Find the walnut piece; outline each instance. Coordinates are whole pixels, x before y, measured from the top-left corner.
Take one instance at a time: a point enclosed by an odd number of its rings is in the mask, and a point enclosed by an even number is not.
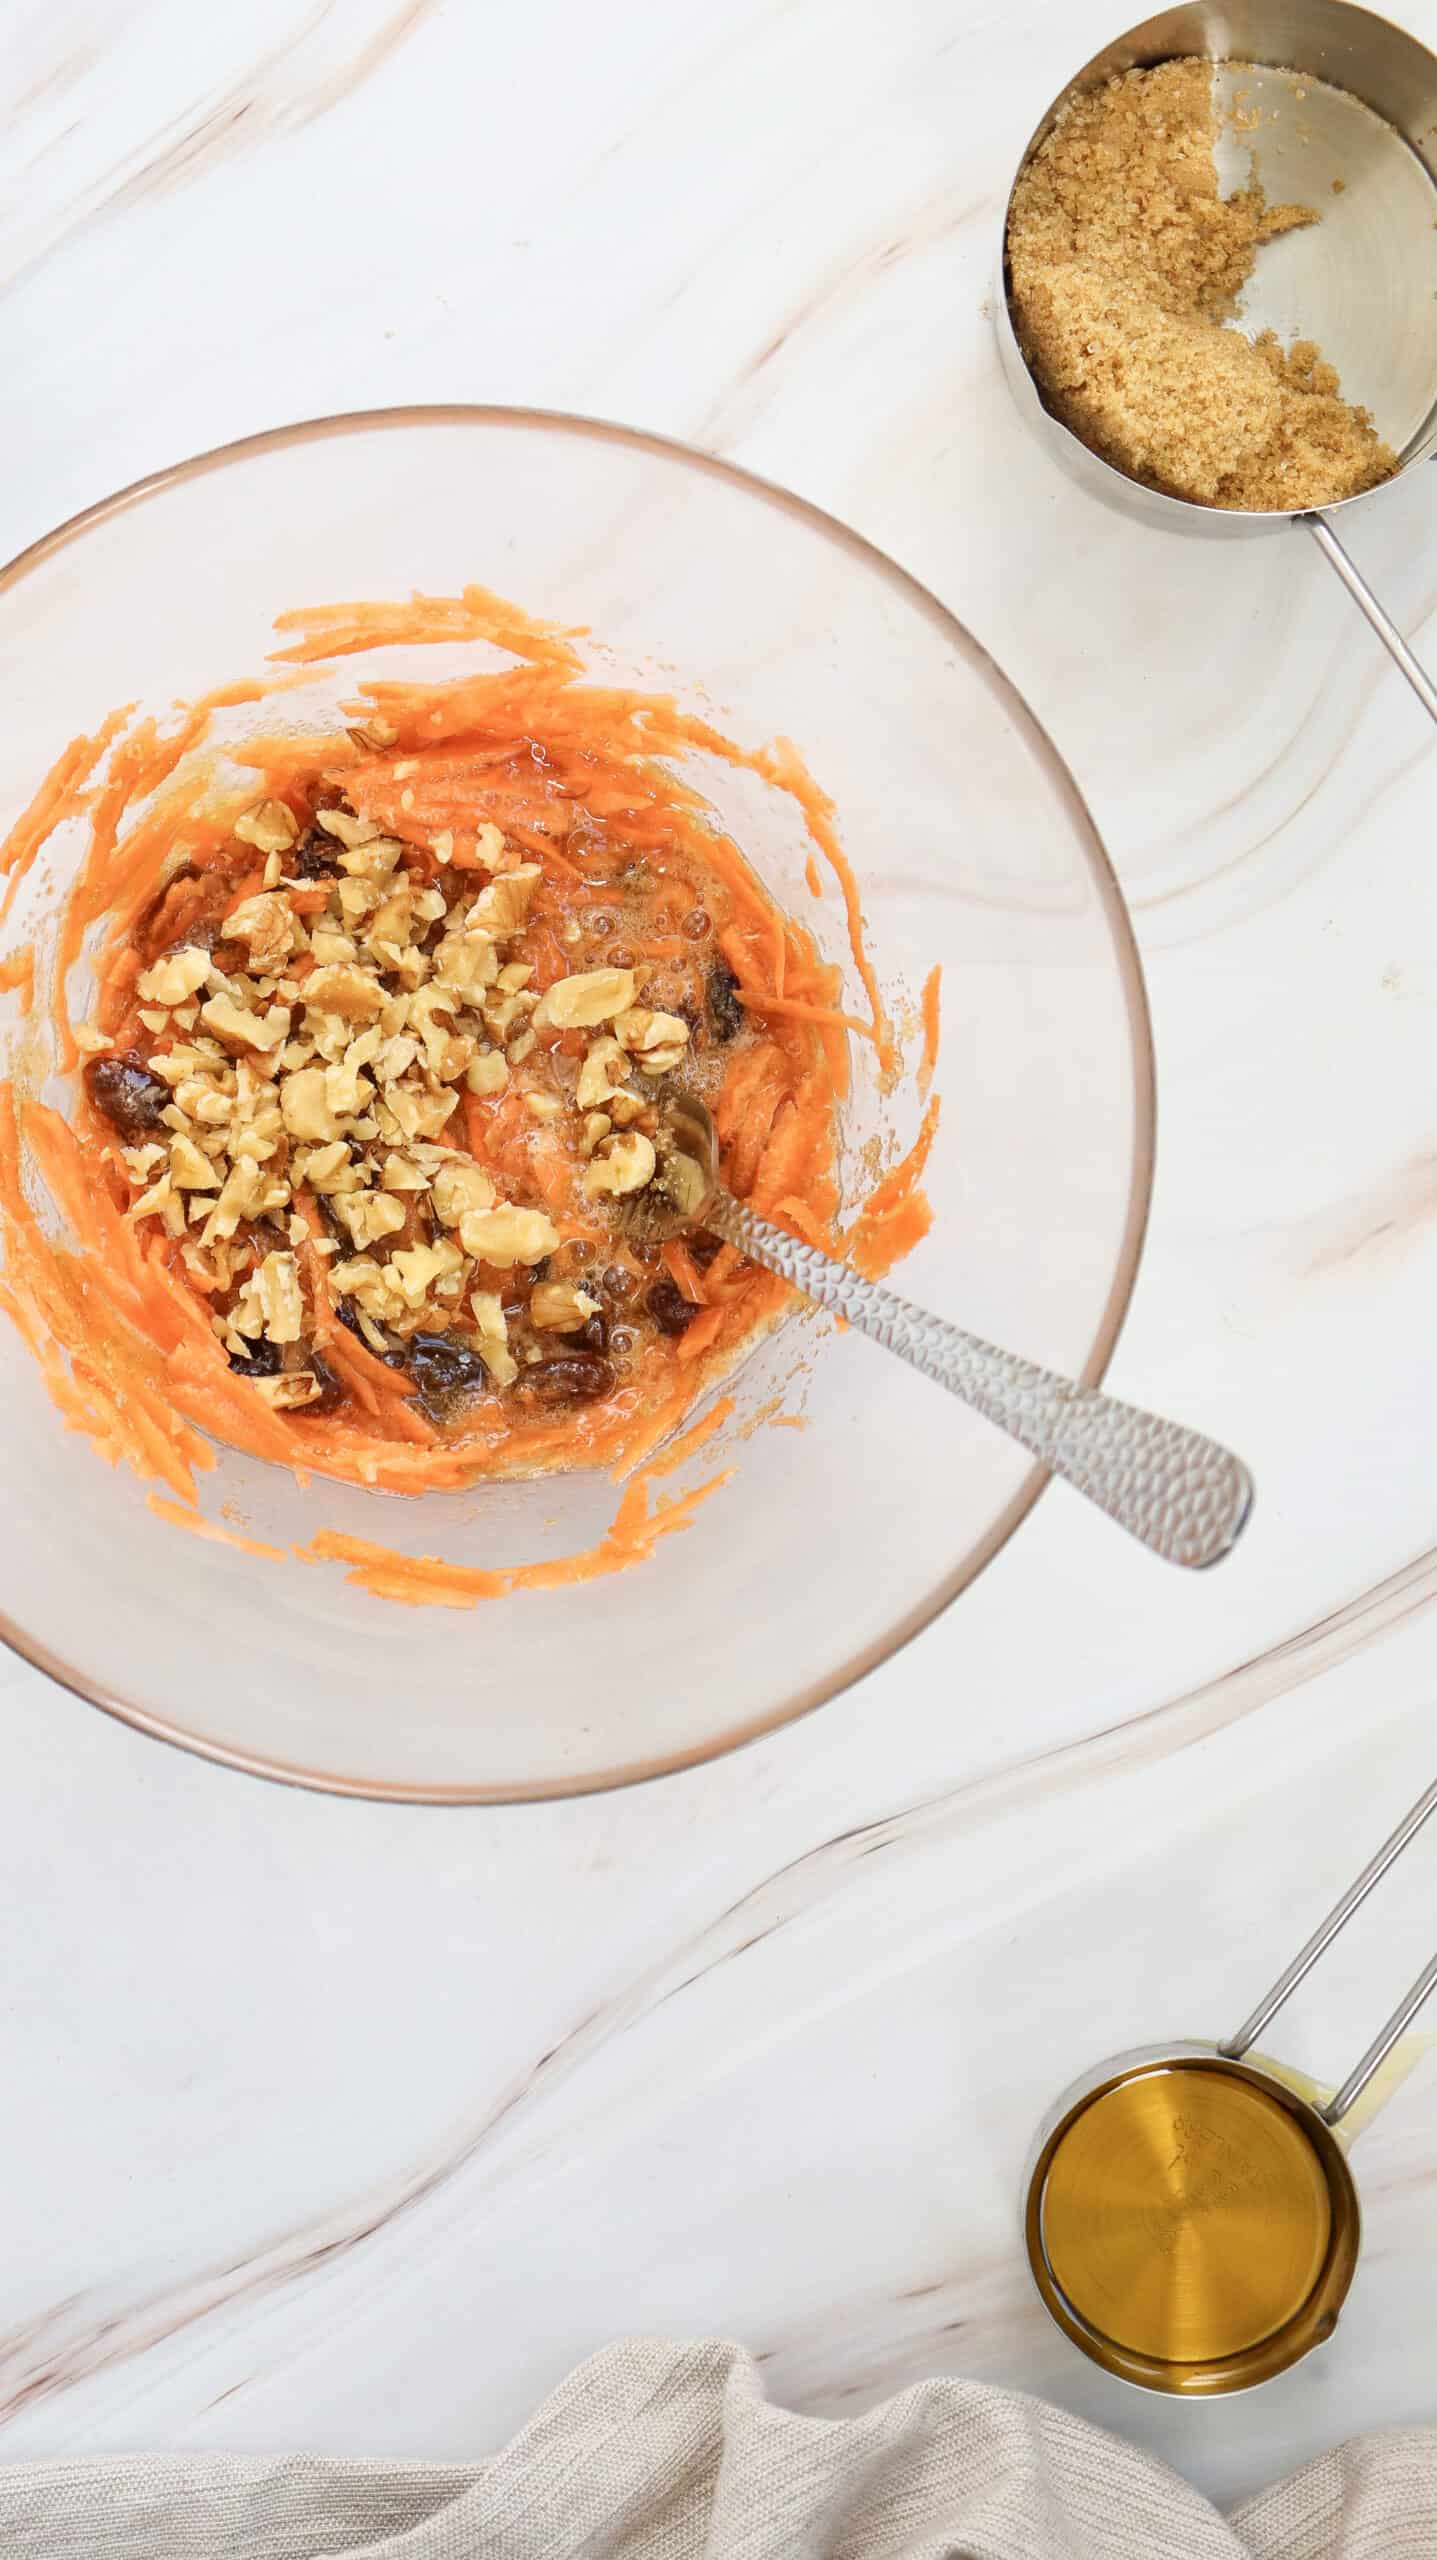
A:
[[[633,1006],[615,1020],[615,1035],[624,1048],[634,1055],[643,1072],[654,1077],[671,1071],[679,1065],[689,1041],[689,1028],[680,1016]]]
[[[511,1268],[517,1263],[532,1265],[556,1250],[561,1239],[545,1213],[509,1206],[502,1206],[466,1214],[458,1231],[465,1252],[476,1260],[484,1261],[501,1268]]]
[[[244,942],[249,948],[251,968],[264,971],[282,968],[292,954],[298,939],[297,920],[285,897],[272,892],[262,892],[247,898],[224,919],[224,939]]]
[[[465,1072],[465,1083],[469,1091],[480,1097],[490,1096],[504,1089],[509,1079],[509,1065],[502,1052],[495,1050],[481,1051],[472,1058]]]
[[[368,1022],[376,1019],[384,1007],[384,991],[376,978],[367,974],[356,964],[339,963],[316,968],[305,982],[303,991],[305,1004],[313,1012],[335,1014],[346,1020]]]
[[[184,947],[166,955],[141,974],[137,982],[137,993],[142,1002],[169,1005],[181,1003],[206,982],[211,966],[209,952],[197,947]]]
[[[265,1255],[255,1276],[258,1297],[263,1316],[265,1335],[278,1345],[299,1340],[303,1327],[303,1303],[296,1260],[292,1253],[275,1251]]]
[[[579,1332],[592,1315],[599,1313],[599,1303],[576,1285],[566,1282],[544,1282],[536,1285],[529,1300],[529,1318],[536,1328],[564,1333]]]
[[[653,1180],[657,1162],[654,1146],[648,1137],[638,1130],[618,1131],[600,1141],[584,1175],[584,1189],[591,1198],[624,1196],[641,1190]]]
[[[266,1377],[256,1377],[248,1381],[274,1410],[298,1409],[317,1401],[322,1392],[320,1381],[312,1370],[302,1369]]]
[[[609,1033],[590,1045],[578,1076],[576,1097],[579,1108],[585,1111],[596,1110],[607,1104],[613,1095],[622,1090],[629,1063],[627,1055],[616,1038]]]
[[[201,1020],[226,1044],[236,1049],[263,1053],[280,1048],[289,1036],[292,1014],[287,1006],[273,1006],[264,1014],[242,1008],[227,994],[212,996],[201,1008]]]
[[[301,1140],[334,1141],[339,1135],[338,1124],[328,1097],[326,1077],[334,1071],[310,1065],[286,1076],[280,1087],[280,1107],[285,1127],[291,1136]]]
[[[488,1211],[495,1204],[494,1184],[477,1164],[461,1159],[442,1165],[431,1186],[434,1212],[445,1227],[460,1228],[467,1215]]]
[[[561,1030],[594,1026],[623,1014],[633,1006],[636,987],[635,973],[632,969],[606,968],[577,973],[555,982],[544,995],[539,1008],[539,1020]]]
[[[470,1295],[469,1304],[477,1335],[480,1356],[495,1384],[502,1387],[511,1384],[518,1375],[518,1365],[508,1347],[506,1322],[501,1300],[496,1292],[473,1290]]]
[[[402,1230],[407,1222],[407,1213],[400,1202],[382,1190],[336,1197],[334,1201],[334,1213],[347,1228],[356,1247],[362,1249]]]
[[[235,820],[233,832],[237,839],[250,844],[266,855],[283,854],[292,848],[298,840],[299,828],[294,816],[283,802],[270,798],[256,804]]]

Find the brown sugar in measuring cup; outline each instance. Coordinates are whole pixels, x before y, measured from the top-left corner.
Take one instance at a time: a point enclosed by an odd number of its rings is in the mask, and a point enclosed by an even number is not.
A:
[[[994,314],[1005,371],[1022,414],[1067,470],[1108,503],[1151,524],[1219,537],[1303,524],[1435,721],[1437,687],[1357,568],[1333,523],[1437,451],[1437,58],[1409,34],[1349,0],[1196,0],[1135,25],[1088,62],[1047,110],[1024,152],[1004,218],[1004,269]],[[1201,224],[1149,222],[1143,204],[1110,261],[1067,272],[1054,207],[1054,136],[1072,126],[1070,184],[1082,179],[1083,133],[1116,80],[1161,66],[1174,99],[1166,133],[1133,110],[1087,177],[1115,205],[1126,162],[1139,197],[1158,183],[1164,144],[1182,159],[1211,236],[1200,255]],[[1253,169],[1214,190],[1213,129],[1249,151]],[[1221,449],[1222,417],[1246,419],[1251,465]],[[1244,346],[1222,321],[1248,274]],[[1149,251],[1172,268],[1150,294],[1140,271]],[[1024,311],[1015,308],[1015,265],[1035,249],[1046,252],[1022,278]],[[1288,410],[1283,432],[1264,443],[1268,403]],[[1284,454],[1293,476],[1265,474],[1261,456]],[[1204,85],[1222,106],[1211,118],[1196,107]],[[1214,361],[1231,376],[1214,386]],[[1152,247],[1144,230],[1171,236]]]
[[[1132,70],[1075,99],[1025,165],[1013,190],[1007,236],[1010,298],[1019,341],[1050,410],[1116,468],[1176,497],[1242,510],[1305,510],[1358,493],[1393,475],[1398,461],[1364,409],[1341,397],[1338,375],[1309,338],[1286,349],[1270,327],[1253,339],[1232,323],[1239,293],[1249,286],[1260,251],[1275,240],[1322,221],[1315,205],[1271,202],[1254,169],[1224,193],[1217,154],[1257,118],[1234,99],[1225,105],[1212,63],[1191,57]],[[1233,66],[1231,80],[1263,86],[1263,74]]]

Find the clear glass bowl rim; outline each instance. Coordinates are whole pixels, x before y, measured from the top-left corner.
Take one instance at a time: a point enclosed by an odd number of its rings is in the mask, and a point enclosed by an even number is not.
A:
[[[620,446],[713,477],[795,518],[883,579],[960,648],[1031,745],[1069,811],[1108,925],[1127,1013],[1134,1085],[1134,1134],[1125,1227],[1108,1297],[1077,1383],[1094,1387],[1103,1380],[1131,1303],[1151,1206],[1155,1152],[1156,1073],[1147,990],[1131,920],[1104,842],[1069,766],[1019,690],[963,622],[919,579],[842,519],[783,485],[670,436],[573,412],[495,403],[424,403],[340,412],[272,428],[217,445],[133,481],[64,520],[0,567],[0,598],[39,566],[113,516],[176,487],[269,451],[341,435],[432,426],[513,426]],[[1047,1470],[1035,1464],[983,1538],[960,1559],[946,1582],[872,1647],[736,1735],[718,1735],[669,1759],[619,1773],[585,1774],[573,1782],[499,1792],[479,1786],[444,1788],[355,1778],[301,1767],[197,1737],[133,1699],[93,1684],[0,1611],[0,1643],[69,1692],[143,1734],[245,1775],[321,1793],[394,1803],[468,1805],[569,1798],[652,1782],[757,1742],[822,1706],[902,1650],[954,1602],[1013,1537],[1050,1479]]]

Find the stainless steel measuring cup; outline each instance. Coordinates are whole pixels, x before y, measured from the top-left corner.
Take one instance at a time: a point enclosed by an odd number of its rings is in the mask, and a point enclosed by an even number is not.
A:
[[[1220,2044],[1189,2042],[1139,2049],[1100,2064],[1064,2094],[1040,2132],[1026,2190],[1025,2244],[1038,2292],[1058,2325],[1094,2362],[1131,2383],[1167,2393],[1211,2396],[1241,2390],[1284,2370],[1331,2335],[1357,2265],[1361,2226],[1357,2191],[1339,2128],[1437,1984],[1437,1955],[1428,1963],[1329,2102],[1320,2105],[1272,2065],[1249,2058],[1255,2041],[1437,1807],[1434,1781],[1358,1876],[1233,2036]]]
[[[1367,406],[1400,460],[1395,478],[1313,513],[1212,508],[1154,490],[1100,456],[1046,409],[1022,352],[1010,307],[1006,248],[1012,193],[1005,211],[1003,288],[994,309],[1005,372],[1024,416],[1068,469],[1105,500],[1148,522],[1222,539],[1299,523],[1310,533],[1427,710],[1437,721],[1437,685],[1413,653],[1339,538],[1334,519],[1374,503],[1417,463],[1437,453],[1437,58],[1413,36],[1349,0],[1194,0],[1135,25],[1090,60],[1054,100],[1029,141],[1014,186],[1069,101],[1127,70],[1194,55],[1232,66],[1248,110],[1244,138],[1269,199],[1319,203],[1322,222],[1263,251],[1246,297],[1245,322],[1315,339],[1339,372],[1345,397]]]

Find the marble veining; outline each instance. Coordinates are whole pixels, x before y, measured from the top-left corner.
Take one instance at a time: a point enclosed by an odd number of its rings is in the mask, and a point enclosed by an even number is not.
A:
[[[1003,2378],[1100,2417],[1231,2495],[1356,2427],[1434,2416],[1429,2295],[1437,2248],[1437,2067],[1424,2052],[1358,2143],[1366,2254],[1335,2345],[1252,2401],[1176,2411],[1105,2383],[1053,2332],[1027,2286],[1015,2215],[1033,2128],[1068,2077],[1123,2044],[1229,2026],[1432,1771],[1437,1683],[1430,1395],[1437,1274],[1437,876],[1430,855],[1433,742],[1414,703],[1299,535],[1213,545],[1134,527],[1073,490],[1015,421],[990,333],[997,221],[1018,151],[1061,79],[1115,30],[1096,3],[735,0],[718,13],[485,11],[460,0],[271,0],[202,20],[173,0],[21,10],[0,157],[0,293],[10,347],[0,552],[178,455],[293,417],[418,399],[490,399],[577,409],[689,437],[797,488],[888,548],[970,622],[1051,727],[1098,819],[1134,913],[1153,1000],[1161,1128],[1152,1231],[1111,1384],[1235,1442],[1260,1482],[1253,1531],[1219,1576],[1179,1582],[1055,1489],[958,1608],[848,1698],[734,1759],[631,1795],[505,1812],[429,1812],[314,1800],[210,1770],[111,1725],[16,1664],[0,1665],[6,2246],[0,2257],[0,2459],[161,2443],[471,2456],[497,2443],[574,2360],[622,2328],[740,2336],[791,2406],[848,2411],[929,2370]],[[1434,1844],[1423,1843],[1293,2006],[1277,2050],[1336,2076],[1432,1947]],[[1416,644],[1434,650],[1429,474],[1363,511],[1353,545]],[[1437,0],[1400,0],[1403,20],[1437,46]]]

